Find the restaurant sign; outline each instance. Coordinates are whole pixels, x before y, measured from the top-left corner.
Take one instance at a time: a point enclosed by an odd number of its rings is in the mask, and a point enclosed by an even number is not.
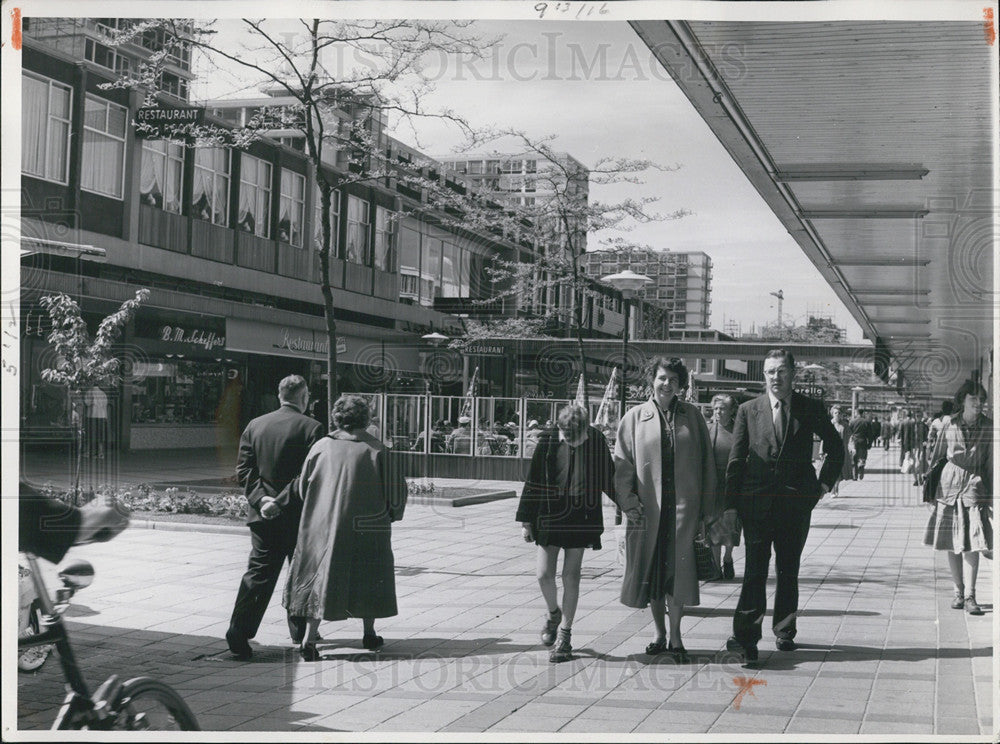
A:
[[[203,125],[205,109],[201,108],[157,107],[140,107],[135,114],[135,127],[136,135],[140,137],[156,138],[165,136],[186,134],[185,129],[190,126]]]
[[[329,342],[325,331],[277,324],[248,321],[229,317],[226,322],[227,332],[227,346],[228,350],[310,359],[318,361],[325,361],[329,350]],[[346,354],[348,350],[346,339],[338,338],[337,349],[338,356]]]
[[[502,357],[506,355],[504,346],[501,344],[486,342],[479,342],[468,345],[465,349],[466,354],[472,356],[479,356]]]

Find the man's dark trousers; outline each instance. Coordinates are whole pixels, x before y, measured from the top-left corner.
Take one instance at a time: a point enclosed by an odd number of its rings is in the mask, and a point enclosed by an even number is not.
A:
[[[290,561],[295,548],[298,524],[289,525],[285,514],[271,520],[254,522],[249,525],[251,536],[251,550],[246,571],[239,587],[230,623],[229,635],[246,639],[255,637],[273,594],[283,565],[286,560]],[[289,634],[293,640],[302,638],[305,627],[304,619],[288,617]],[[297,523],[299,514],[297,510],[293,515]]]
[[[777,583],[773,619],[775,637],[793,639],[796,633],[796,614],[798,606],[798,578],[801,556],[809,531],[811,511],[789,508],[775,498],[774,507],[768,514],[743,519],[746,560],[741,593],[734,617],[734,636],[743,646],[755,646],[762,636],[762,624],[766,609],[766,585],[772,548],[775,556],[775,570]]]
[[[242,434],[236,471],[249,503],[248,526],[251,532],[252,547],[247,570],[240,585],[226,638],[231,650],[240,656],[248,651],[247,640],[255,636],[272,595],[285,560],[290,560],[295,548],[301,512],[301,500],[292,485],[311,447],[322,434],[322,426],[315,420],[300,413],[295,406],[286,402],[277,410],[253,419]],[[281,511],[276,517],[265,518],[260,512],[265,498],[273,498]],[[304,626],[301,619],[288,617],[290,636],[296,641],[301,639]]]

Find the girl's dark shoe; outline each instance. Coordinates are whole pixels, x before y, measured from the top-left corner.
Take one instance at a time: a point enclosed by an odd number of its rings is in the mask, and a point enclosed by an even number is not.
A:
[[[554,647],[551,649],[549,658],[550,662],[556,663],[570,660],[572,658],[571,631],[568,629],[559,629],[557,641]]]
[[[689,663],[691,660],[682,644],[676,647],[668,646],[667,651],[673,658],[676,662],[684,664]]]
[[[966,597],[964,603],[964,608],[968,614],[977,616],[985,614],[976,601],[974,596],[971,595]]]
[[[960,610],[964,609],[965,605],[965,601],[963,597],[964,589],[956,589],[953,596],[953,599],[950,605],[952,609]]]
[[[320,657],[318,650],[315,643],[309,643],[303,642],[300,647],[299,652],[303,660],[309,662],[319,661]]]
[[[363,637],[362,644],[364,648],[370,651],[376,651],[384,645],[384,640],[381,636],[373,634],[365,634]]]
[[[551,646],[555,643],[558,629],[562,619],[562,613],[560,608],[557,608],[554,613],[550,612],[541,631],[540,636],[541,643],[545,646]]]
[[[722,578],[726,580],[733,580],[735,577],[734,566],[732,561],[724,561],[722,568]]]
[[[660,639],[648,644],[645,650],[646,654],[651,656],[665,653],[668,649],[666,639]]]

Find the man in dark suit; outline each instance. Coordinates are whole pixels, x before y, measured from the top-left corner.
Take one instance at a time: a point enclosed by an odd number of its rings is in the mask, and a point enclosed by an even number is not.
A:
[[[863,410],[858,408],[855,415],[850,421],[845,432],[849,439],[849,448],[852,455],[852,475],[855,480],[863,480],[868,453],[873,439],[871,422],[865,418]]]
[[[742,519],[746,550],[746,562],[741,594],[734,616],[734,635],[727,641],[727,649],[742,652],[744,663],[756,663],[766,607],[766,584],[772,544],[774,549],[777,584],[773,621],[778,650],[793,650],[798,604],[798,576],[801,554],[809,531],[811,511],[822,496],[832,489],[844,465],[844,445],[821,402],[792,392],[795,372],[793,355],[785,349],[770,350],[764,360],[765,394],[740,406],[734,427],[733,444],[726,472],[726,522],[734,527],[737,514]],[[820,436],[826,457],[818,480],[812,460],[813,434]]]
[[[302,503],[291,489],[292,481],[298,476],[307,453],[323,433],[323,425],[306,414],[309,395],[305,380],[299,375],[289,375],[278,386],[279,409],[251,420],[242,434],[236,471],[250,506],[248,521],[252,543],[247,572],[241,581],[226,638],[230,651],[238,658],[245,660],[253,656],[248,640],[255,636],[273,593],[284,561],[290,560],[296,544]],[[294,642],[299,643],[306,628],[303,619],[288,617],[290,636]]]

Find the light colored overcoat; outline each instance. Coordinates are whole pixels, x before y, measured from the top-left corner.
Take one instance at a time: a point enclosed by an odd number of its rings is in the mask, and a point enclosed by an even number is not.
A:
[[[650,400],[627,411],[619,425],[614,455],[615,471],[615,487],[621,507],[627,510],[641,503],[644,516],[639,522],[628,521],[626,532],[626,562],[620,602],[629,607],[642,608],[648,605],[650,571],[656,545],[662,498],[661,426],[655,402]],[[674,598],[686,605],[698,605],[700,601],[693,542],[704,516],[712,514],[716,482],[716,470],[706,422],[698,408],[678,400],[674,418],[674,470],[676,509],[675,533],[670,543],[675,552]]]

